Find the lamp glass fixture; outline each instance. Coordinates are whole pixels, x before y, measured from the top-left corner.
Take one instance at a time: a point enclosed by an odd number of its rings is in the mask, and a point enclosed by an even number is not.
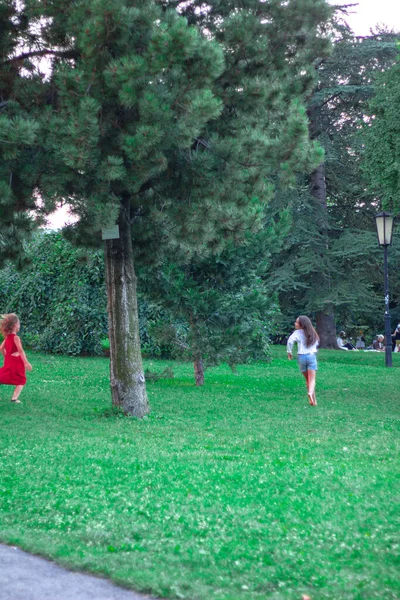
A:
[[[377,233],[379,245],[383,246],[387,246],[391,245],[392,241],[393,227],[393,217],[392,213],[380,212],[375,216]]]

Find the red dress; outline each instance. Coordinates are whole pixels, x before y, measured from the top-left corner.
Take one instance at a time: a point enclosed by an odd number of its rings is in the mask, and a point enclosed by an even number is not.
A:
[[[0,384],[15,385],[26,385],[26,380],[25,367],[21,356],[12,356],[13,353],[19,352],[15,342],[15,334],[10,334],[6,337],[5,344],[6,355],[4,361],[4,366],[0,370]]]

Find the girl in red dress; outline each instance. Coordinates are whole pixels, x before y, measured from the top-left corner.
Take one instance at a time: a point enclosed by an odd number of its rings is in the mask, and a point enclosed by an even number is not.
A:
[[[20,403],[19,396],[26,382],[25,368],[30,372],[33,368],[28,361],[22,346],[21,340],[17,335],[20,328],[20,323],[16,314],[12,314],[1,315],[0,330],[5,339],[0,347],[0,351],[4,357],[4,365],[0,370],[0,384],[12,385],[16,385],[11,401],[15,403]]]

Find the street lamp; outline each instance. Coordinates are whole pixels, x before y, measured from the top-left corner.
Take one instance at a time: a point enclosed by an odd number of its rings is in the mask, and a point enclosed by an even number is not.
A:
[[[375,216],[377,233],[379,245],[384,247],[384,284],[385,306],[385,365],[388,367],[392,367],[392,349],[391,328],[389,306],[389,294],[388,271],[388,247],[392,244],[393,222],[393,214],[385,212],[380,212]]]

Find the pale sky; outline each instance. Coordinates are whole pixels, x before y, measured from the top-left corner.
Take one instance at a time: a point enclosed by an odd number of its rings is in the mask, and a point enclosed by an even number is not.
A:
[[[358,0],[354,0],[358,5],[348,10],[351,13],[347,20],[348,23],[356,35],[367,35],[371,27],[373,28],[377,23],[382,23],[396,30],[400,31],[400,0]],[[61,227],[68,220],[68,211],[64,207],[59,210],[48,217],[48,225],[53,228]],[[353,0],[330,0],[331,4],[342,5],[353,3]]]
[[[64,205],[63,207],[59,208],[56,212],[50,214],[46,219],[47,223],[46,227],[53,229],[57,229],[68,223],[70,223],[74,220],[71,218],[67,209]]]
[[[352,13],[347,20],[348,23],[356,35],[367,35],[371,27],[373,27],[378,23],[387,25],[391,28],[400,31],[400,0],[330,0],[331,4],[344,5],[353,3],[358,5],[348,10]]]

